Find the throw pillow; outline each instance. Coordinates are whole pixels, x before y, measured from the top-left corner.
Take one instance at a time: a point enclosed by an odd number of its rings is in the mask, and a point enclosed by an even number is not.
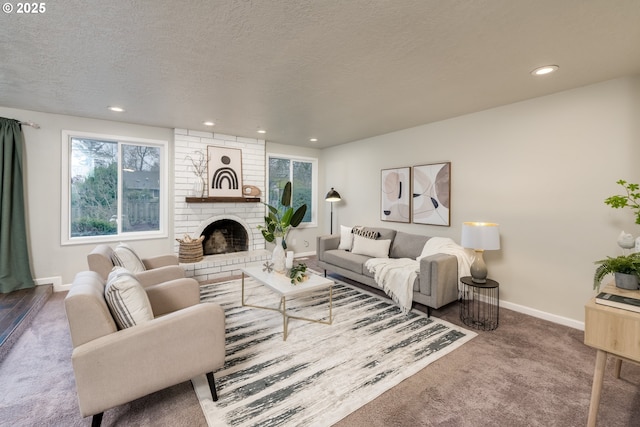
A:
[[[351,250],[353,242],[353,238],[352,227],[341,226],[340,242],[338,248],[339,249],[349,251]]]
[[[104,291],[107,304],[119,328],[123,329],[144,323],[154,319],[152,308],[146,292],[142,286],[131,272],[122,267],[114,267],[108,277],[107,283]]]
[[[124,243],[120,243],[113,251],[112,256],[112,261],[114,266],[118,266],[123,267],[133,273],[141,272],[146,270],[144,264],[140,258],[132,248],[128,245]]]
[[[389,258],[389,251],[391,240],[373,240],[356,234],[354,237],[352,253],[357,254],[366,255],[375,258]]]
[[[368,228],[361,226],[356,226],[354,227],[353,228],[353,233],[369,239],[376,239],[379,237],[380,233],[377,231],[368,229]]]

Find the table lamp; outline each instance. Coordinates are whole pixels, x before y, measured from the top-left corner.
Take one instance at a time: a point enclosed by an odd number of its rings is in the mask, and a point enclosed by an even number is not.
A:
[[[470,268],[473,283],[486,283],[487,273],[487,268],[483,258],[483,252],[486,250],[496,250],[500,249],[500,241],[498,224],[481,222],[464,222],[462,230],[461,244],[463,247],[473,249],[475,252],[474,260]]]
[[[326,201],[331,203],[331,213],[330,218],[331,222],[330,229],[330,234],[333,234],[333,203],[341,200],[341,197],[339,193],[332,188],[327,194],[325,198]]]

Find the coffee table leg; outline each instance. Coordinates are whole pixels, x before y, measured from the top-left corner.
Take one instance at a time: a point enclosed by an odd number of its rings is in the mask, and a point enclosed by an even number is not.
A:
[[[246,273],[242,272],[242,276],[241,283],[242,284],[241,289],[241,302],[242,306],[245,306],[245,274]]]
[[[286,313],[286,299],[283,295],[283,297],[281,297],[281,306],[283,317],[283,341],[286,341],[287,337],[288,323],[288,321]]]
[[[330,286],[329,289],[329,324],[332,324],[332,286]]]

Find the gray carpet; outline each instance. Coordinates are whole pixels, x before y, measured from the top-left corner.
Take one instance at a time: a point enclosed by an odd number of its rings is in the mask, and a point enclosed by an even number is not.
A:
[[[439,360],[337,423],[336,427],[444,426],[585,426],[596,351],[584,346],[582,332],[507,310],[500,310],[500,328],[491,332],[479,331],[477,337],[445,357]],[[0,365],[0,425],[23,426],[75,426],[90,425],[90,419],[81,419],[78,409],[70,360],[71,347],[63,305],[64,293],[57,293],[52,296]],[[206,426],[205,420],[190,381],[105,412],[103,426]],[[606,371],[598,426],[640,426],[640,366],[624,363],[620,381],[612,378],[612,364],[610,360]],[[454,304],[433,313],[438,317],[459,325],[458,307]]]

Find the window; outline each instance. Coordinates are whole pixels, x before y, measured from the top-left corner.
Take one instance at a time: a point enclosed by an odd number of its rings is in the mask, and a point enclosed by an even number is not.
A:
[[[167,142],[162,141],[63,131],[63,202],[62,244],[83,243],[90,241],[103,241],[124,240],[128,238],[166,237],[166,200],[167,190],[166,177],[167,163],[166,154]]]
[[[292,204],[295,210],[303,204],[307,204],[307,210],[304,218],[300,226],[317,226],[317,159],[296,157],[276,154],[268,154],[268,161],[267,181],[268,189],[268,204],[275,207],[280,207],[281,196],[281,192],[287,181],[292,181]]]

